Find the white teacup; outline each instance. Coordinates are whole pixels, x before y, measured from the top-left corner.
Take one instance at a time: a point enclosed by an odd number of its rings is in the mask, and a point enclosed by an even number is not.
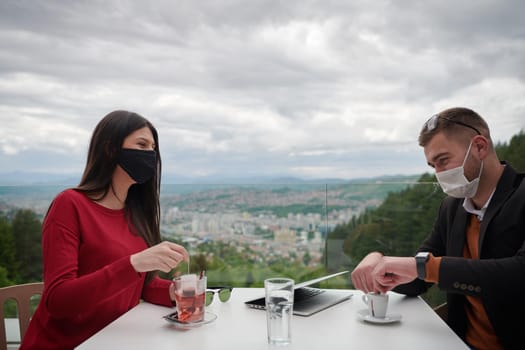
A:
[[[368,307],[369,315],[375,318],[385,318],[386,316],[388,304],[388,294],[372,293],[367,293],[362,296],[363,301]]]

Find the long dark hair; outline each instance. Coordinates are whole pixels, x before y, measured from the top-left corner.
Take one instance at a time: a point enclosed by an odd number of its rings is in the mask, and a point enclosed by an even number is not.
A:
[[[98,124],[93,132],[88,151],[86,166],[80,182],[75,189],[84,193],[89,197],[95,200],[99,200],[105,197],[109,191],[113,191],[112,184],[112,176],[117,165],[121,149],[125,138],[135,131],[144,127],[148,127],[152,133],[156,147],[156,171],[154,177],[142,184],[134,184],[129,188],[125,203],[125,212],[131,232],[142,237],[150,247],[160,242],[160,202],[161,160],[159,146],[158,134],[155,128],[148,120],[136,113],[122,110],[117,110],[106,115]],[[153,274],[149,273],[147,277],[147,282],[152,278]]]

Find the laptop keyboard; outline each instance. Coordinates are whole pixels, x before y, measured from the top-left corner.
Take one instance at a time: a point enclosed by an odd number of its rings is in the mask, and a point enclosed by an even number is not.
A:
[[[322,293],[326,291],[317,288],[303,287],[294,290],[294,303],[300,301],[310,298],[314,296]]]

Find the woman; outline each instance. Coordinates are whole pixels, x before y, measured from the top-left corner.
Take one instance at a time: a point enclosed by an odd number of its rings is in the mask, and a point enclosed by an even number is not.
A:
[[[72,349],[94,334],[137,304],[141,298],[149,302],[169,306],[173,305],[172,295],[169,291],[171,282],[154,276],[156,270],[168,272],[184,260],[189,261],[188,253],[182,246],[169,242],[161,242],[159,224],[160,211],[159,200],[161,164],[157,131],[150,122],[138,114],[126,111],[113,111],[103,118],[94,130],[89,148],[87,163],[80,183],[77,188],[65,190],[54,199],[44,220],[42,237],[45,287],[40,304],[35,312],[20,349]]]

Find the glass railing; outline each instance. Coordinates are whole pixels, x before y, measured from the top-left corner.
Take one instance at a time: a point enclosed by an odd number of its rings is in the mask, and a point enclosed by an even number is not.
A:
[[[161,189],[161,232],[164,239],[174,241],[186,247],[191,257],[189,269],[193,272],[207,271],[208,285],[230,285],[234,287],[262,287],[264,279],[273,276],[288,276],[299,282],[327,274],[346,270],[351,271],[368,252],[378,250],[388,255],[411,256],[430,231],[444,194],[434,182],[422,182],[415,177],[409,180],[386,182],[367,181],[347,183],[217,184],[199,185],[163,185]],[[42,218],[54,196],[67,186],[25,186],[20,188],[0,186],[0,210],[5,213],[20,208],[29,208]],[[353,288],[349,273],[320,283],[321,288]],[[430,292],[426,299],[435,306],[444,299],[438,292]],[[168,278],[188,270],[187,264],[181,264],[177,269],[160,277]]]

